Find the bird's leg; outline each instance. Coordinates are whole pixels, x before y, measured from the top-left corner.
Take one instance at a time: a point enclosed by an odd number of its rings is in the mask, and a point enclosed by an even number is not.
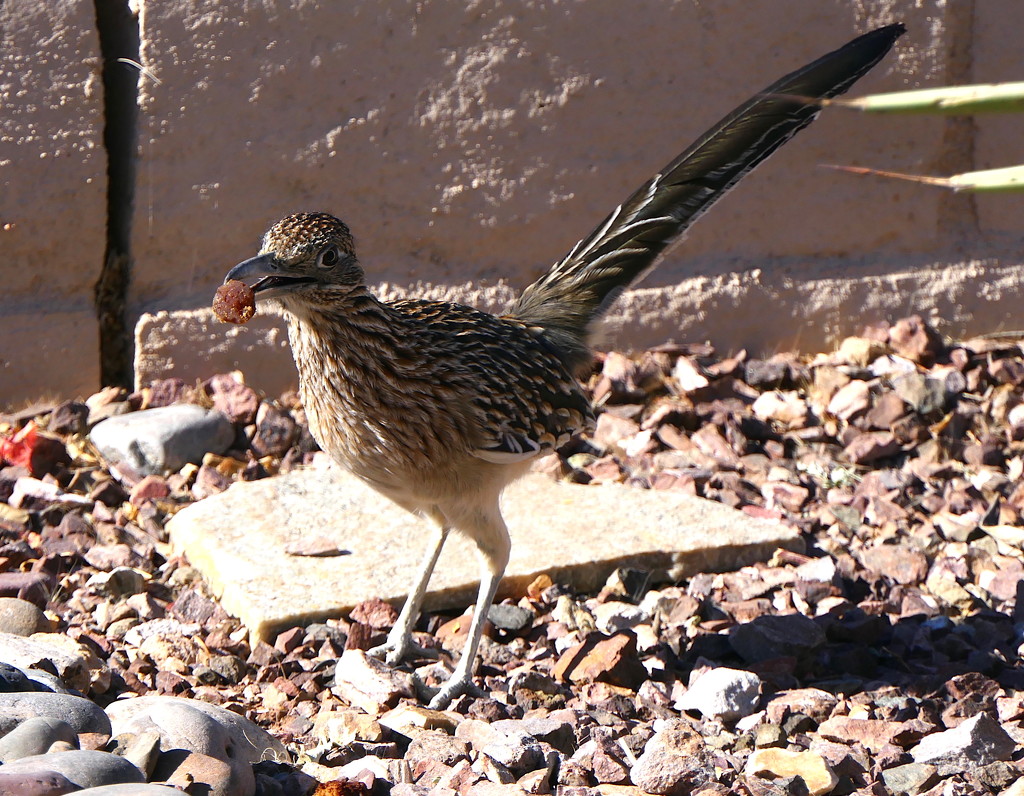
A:
[[[482,579],[469,631],[468,637],[458,664],[452,674],[439,691],[431,700],[428,707],[437,710],[444,709],[455,698],[473,689],[472,678],[475,667],[476,655],[489,609],[502,576],[502,572],[487,572]]]
[[[472,676],[475,669],[476,655],[489,610],[508,562],[510,549],[510,539],[496,502],[493,509],[477,519],[472,537],[476,542],[482,558],[482,577],[467,639],[458,664],[450,677],[429,703],[430,709],[443,709],[455,698],[473,689]]]
[[[450,529],[445,522],[438,523],[439,533],[436,545],[428,551],[423,560],[415,586],[408,597],[384,644],[369,650],[368,654],[374,657],[382,658],[391,666],[396,665],[411,651],[430,656],[431,651],[420,648],[412,643],[412,634],[429,581]]]

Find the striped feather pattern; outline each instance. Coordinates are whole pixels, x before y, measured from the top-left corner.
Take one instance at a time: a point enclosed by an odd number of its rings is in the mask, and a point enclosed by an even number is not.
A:
[[[649,271],[686,230],[748,173],[815,119],[821,107],[812,100],[838,96],[872,68],[906,29],[899,23],[874,30],[779,80],[736,108],[636,191],[538,281],[526,288],[509,315],[545,329],[564,353],[567,366],[578,371],[590,362],[589,345],[595,324],[622,291]]]

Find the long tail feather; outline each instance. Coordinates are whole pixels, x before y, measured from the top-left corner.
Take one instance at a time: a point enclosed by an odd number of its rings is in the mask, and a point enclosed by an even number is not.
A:
[[[567,256],[524,292],[508,314],[543,329],[573,369],[587,366],[590,360],[588,344],[596,322],[623,290],[644,275],[705,211],[749,172],[816,118],[822,107],[812,100],[839,96],[880,61],[906,29],[902,24],[894,24],[871,31],[779,80],[732,111],[615,209],[591,234],[578,243]]]

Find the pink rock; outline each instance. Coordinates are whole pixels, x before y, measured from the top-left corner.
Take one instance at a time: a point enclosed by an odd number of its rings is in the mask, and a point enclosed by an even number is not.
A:
[[[150,475],[145,477],[137,484],[132,489],[129,500],[134,505],[138,506],[147,501],[166,498],[170,495],[170,488],[167,481],[164,477],[157,475]]]
[[[209,379],[203,386],[205,392],[212,399],[214,407],[222,412],[234,422],[245,424],[252,423],[256,416],[260,401],[258,396],[254,390],[238,380],[231,374],[219,374]]]

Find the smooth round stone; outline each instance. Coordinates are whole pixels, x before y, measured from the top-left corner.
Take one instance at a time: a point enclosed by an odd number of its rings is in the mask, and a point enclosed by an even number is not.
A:
[[[163,794],[174,794],[181,796],[182,791],[176,788],[153,784],[115,784],[75,791],[74,796],[159,796]]]
[[[112,702],[106,709],[114,735],[142,732],[151,728],[161,733],[162,749],[181,748],[226,760],[224,749],[210,743],[214,736],[209,734],[196,736],[191,733],[192,728],[211,728],[216,725],[229,735],[216,738],[224,743],[239,747],[235,753],[251,764],[266,760],[289,761],[289,754],[281,742],[254,722],[229,710],[202,701],[168,696],[144,696]]]
[[[55,742],[63,741],[77,748],[79,739],[73,728],[62,720],[50,717],[37,717],[27,719],[0,738],[0,763],[8,763],[15,760],[47,752]]]
[[[81,792],[76,785],[62,775],[53,772],[16,774],[0,769],[0,793],[4,796],[61,796],[65,794]]]
[[[0,597],[0,632],[3,632],[25,637],[37,632],[44,632],[50,630],[50,623],[43,612],[34,604],[28,601],[12,597]]]
[[[96,425],[90,433],[90,439],[103,456],[115,464],[125,462],[140,474],[149,475],[178,470],[188,462],[200,462],[206,453],[223,453],[234,441],[235,429],[228,417],[221,412],[189,404],[174,405],[134,412],[110,418]]]
[[[5,764],[2,769],[4,773],[15,774],[42,774],[50,772],[61,774],[80,788],[94,788],[99,786],[126,783],[143,783],[145,779],[141,771],[126,759],[105,752],[89,750],[72,750],[56,753],[31,756]]]
[[[251,764],[264,760],[289,760],[288,754],[279,741],[253,722],[228,710],[201,701],[167,696],[146,696],[114,702],[106,708],[114,734],[137,733],[154,730],[160,733],[162,750],[185,750],[207,756],[228,764],[231,772],[224,794],[251,794],[255,789],[255,779]]]
[[[62,720],[72,727],[75,733],[93,733],[111,735],[110,721],[104,711],[88,699],[71,695],[46,692],[17,692],[15,693],[0,693],[0,734],[6,734],[26,719],[37,717],[48,717]]]

